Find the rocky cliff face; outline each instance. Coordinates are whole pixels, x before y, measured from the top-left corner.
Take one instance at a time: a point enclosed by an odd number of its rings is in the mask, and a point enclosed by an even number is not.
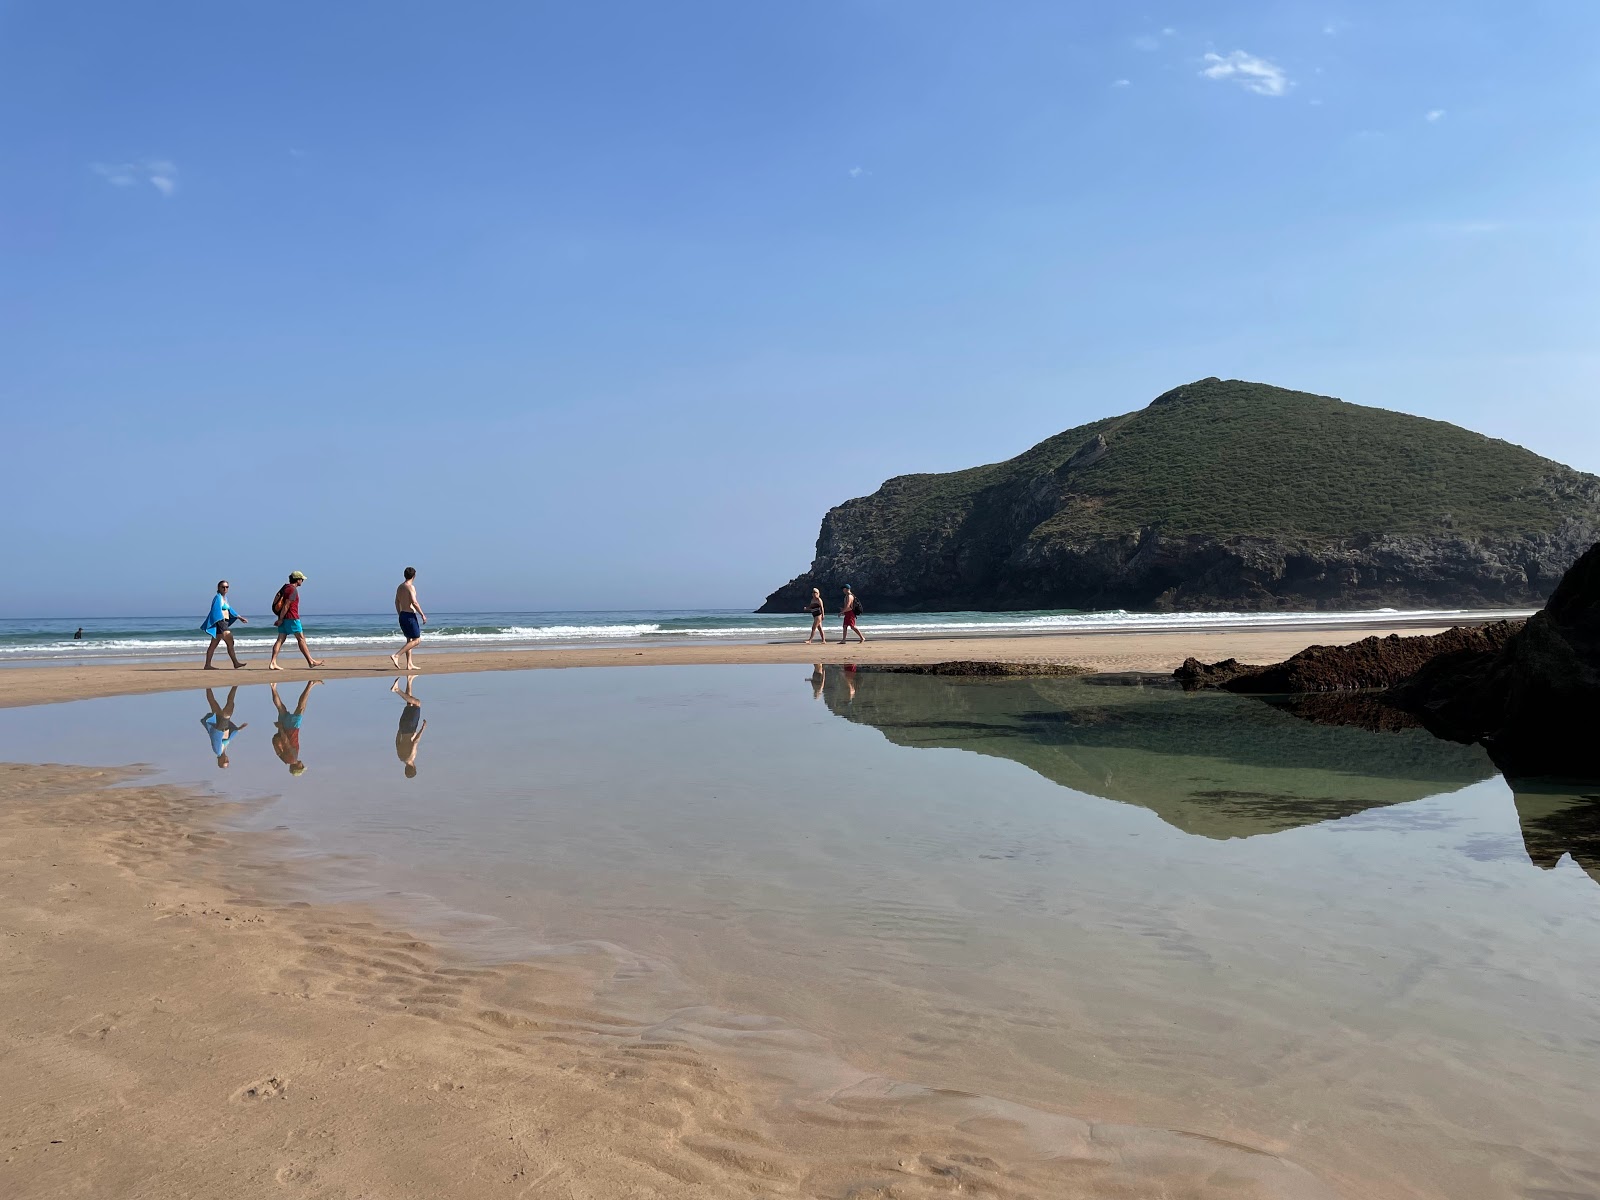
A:
[[[810,570],[773,592],[760,611],[797,611],[815,585],[832,597],[849,581],[873,611],[1050,608],[1180,610],[1538,606],[1578,555],[1600,536],[1600,480],[1458,427],[1254,384],[1207,380],[1168,393],[1145,410],[1061,434],[1008,462],[945,475],[904,476],[826,513]]]

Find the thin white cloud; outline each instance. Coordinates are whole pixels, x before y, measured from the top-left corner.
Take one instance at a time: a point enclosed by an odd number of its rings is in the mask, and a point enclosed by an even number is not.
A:
[[[1159,49],[1161,44],[1159,39],[1152,35],[1142,35],[1133,39],[1133,44],[1135,48],[1144,51],[1155,51]]]
[[[1275,97],[1285,95],[1293,84],[1284,69],[1268,60],[1250,54],[1242,50],[1235,50],[1225,56],[1209,52],[1204,57],[1205,66],[1200,73],[1206,78],[1216,80],[1230,80],[1256,94]]]
[[[148,159],[139,161],[114,164],[96,163],[90,169],[113,186],[127,188],[147,184],[165,196],[170,197],[176,192],[178,185],[178,168],[169,160]]]
[[[1176,28],[1168,26],[1161,30],[1162,35],[1169,37],[1176,36],[1177,32],[1178,32]]]
[[[1111,86],[1115,88],[1125,88],[1131,86],[1131,80],[1124,78],[1113,80]]]
[[[849,169],[848,173],[851,178],[859,178],[868,173],[862,166],[855,166]]]
[[[1446,114],[1446,111],[1442,109],[1431,109],[1425,115],[1425,120],[1431,123],[1439,122]]]

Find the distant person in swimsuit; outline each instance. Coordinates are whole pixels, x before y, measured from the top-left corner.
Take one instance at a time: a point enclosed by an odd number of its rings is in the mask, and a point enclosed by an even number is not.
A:
[[[73,640],[83,640],[83,628],[79,627],[73,635]]]
[[[421,736],[428,722],[422,718],[421,702],[412,692],[412,678],[408,676],[402,691],[399,678],[392,683],[391,691],[401,696],[405,706],[401,712],[395,740],[395,749],[397,756],[404,765],[404,773],[407,778],[415,778],[417,774],[416,757]]]
[[[395,601],[400,629],[407,641],[400,650],[390,656],[395,668],[409,673],[414,671],[412,652],[420,643],[422,635],[422,625],[428,621],[418,601],[414,580],[416,575],[416,568],[408,566],[404,569],[403,582],[397,587]],[[404,664],[400,661],[403,654]]]
[[[213,664],[213,656],[219,644],[225,645],[234,669],[242,668],[248,665],[237,657],[231,627],[235,622],[248,623],[247,618],[234,613],[228,600],[229,584],[225,579],[219,582],[210,610],[202,628],[212,639],[205,654],[204,669],[218,669]]]
[[[227,752],[233,734],[247,727],[247,723],[236,723],[232,720],[238,687],[230,687],[226,703],[219,705],[212,689],[206,689],[206,697],[211,710],[200,719],[209,736],[212,752],[220,769],[227,769],[230,765]]]
[[[841,644],[847,641],[848,633],[853,630],[857,633],[859,641],[864,643],[865,638],[857,625],[857,618],[860,612],[860,606],[849,584],[845,584],[843,591]]]
[[[288,767],[291,775],[298,776],[307,769],[300,756],[300,729],[310,691],[322,680],[310,680],[305,685],[295,709],[291,712],[280,698],[276,682],[271,685],[272,698],[278,712],[272,743],[275,753]]]
[[[294,636],[299,649],[311,669],[323,666],[323,661],[312,658],[307,645],[299,612],[299,588],[307,578],[301,571],[290,572],[287,582],[274,597],[273,609],[279,634],[272,649],[269,662],[269,670],[281,670],[278,661],[280,651],[289,636]]]
[[[827,644],[823,622],[825,615],[825,606],[819,589],[813,587],[806,609],[812,616],[812,624],[810,632],[806,640],[806,644],[811,644],[814,638],[820,637],[822,643]]]

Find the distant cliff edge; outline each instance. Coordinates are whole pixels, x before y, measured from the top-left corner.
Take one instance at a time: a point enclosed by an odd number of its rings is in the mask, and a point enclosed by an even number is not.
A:
[[[1250,382],[1209,378],[1168,391],[1142,410],[1068,430],[1005,462],[950,473],[900,476],[824,516],[811,569],[771,593],[760,612],[798,611],[816,585],[833,604],[844,582],[854,584],[869,612],[1033,609],[1255,610],[1537,606],[1546,599],[1567,567],[1600,536],[1600,478],[1451,424]]]

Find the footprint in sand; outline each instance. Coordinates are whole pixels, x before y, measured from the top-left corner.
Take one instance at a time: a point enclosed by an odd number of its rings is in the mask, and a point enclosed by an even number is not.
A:
[[[287,1079],[273,1076],[249,1084],[235,1091],[230,1098],[233,1103],[249,1103],[257,1101],[284,1097],[287,1089]]]

